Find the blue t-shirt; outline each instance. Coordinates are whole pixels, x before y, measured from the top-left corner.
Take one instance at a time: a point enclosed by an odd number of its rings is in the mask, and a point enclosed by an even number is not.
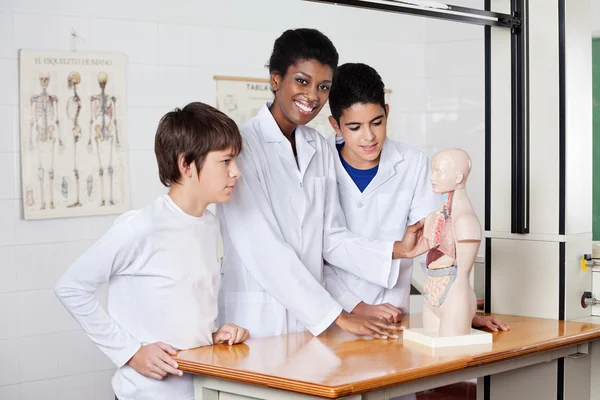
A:
[[[336,147],[338,151],[341,162],[346,171],[362,193],[376,175],[378,170],[378,165],[372,168],[364,170],[354,168],[345,161],[341,154],[341,150],[344,145],[343,141],[342,143],[336,143]]]

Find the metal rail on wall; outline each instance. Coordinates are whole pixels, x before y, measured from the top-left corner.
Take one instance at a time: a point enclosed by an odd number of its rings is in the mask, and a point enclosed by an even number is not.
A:
[[[379,0],[304,0],[307,1],[374,10],[388,12],[408,14],[425,17],[448,20],[458,22],[487,26],[493,26],[513,29],[521,26],[521,21],[513,15],[457,6],[431,1],[423,1],[425,2],[413,1]],[[419,5],[419,3],[428,4],[428,6]]]

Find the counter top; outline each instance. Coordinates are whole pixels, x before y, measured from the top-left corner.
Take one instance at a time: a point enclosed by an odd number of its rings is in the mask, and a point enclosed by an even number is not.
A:
[[[189,373],[198,374],[329,398],[336,398],[364,392],[445,373],[581,343],[600,338],[600,324],[571,321],[563,321],[504,315],[497,316],[510,326],[510,331],[493,333],[493,344],[434,349],[400,339],[379,340],[351,335],[334,326],[316,338],[307,332],[263,338],[250,339],[245,343],[233,346],[223,345],[210,346],[178,352],[177,359],[181,370]],[[420,327],[420,315],[413,315],[413,323],[408,316],[402,321],[406,327]]]

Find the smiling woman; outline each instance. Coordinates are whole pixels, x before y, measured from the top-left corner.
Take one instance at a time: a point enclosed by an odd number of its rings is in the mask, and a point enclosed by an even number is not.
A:
[[[319,60],[302,60],[290,66],[284,74],[276,70],[271,72],[271,87],[277,94],[270,109],[282,132],[288,139],[292,140],[292,133],[297,125],[306,125],[317,115],[327,101],[333,74],[332,66],[322,64]],[[292,141],[294,153],[296,153],[294,141]]]
[[[299,29],[285,31],[275,42],[269,65],[271,89],[275,94],[275,98],[270,108],[274,118],[284,135],[291,141],[294,154],[296,154],[295,141],[292,135],[296,126],[308,124],[319,112],[327,101],[334,71],[338,62],[338,54],[333,44],[328,38],[316,31],[308,29]]]

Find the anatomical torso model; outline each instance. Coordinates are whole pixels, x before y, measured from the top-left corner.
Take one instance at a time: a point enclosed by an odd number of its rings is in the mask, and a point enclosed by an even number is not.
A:
[[[469,279],[479,248],[482,235],[480,223],[469,200],[465,186],[471,167],[471,161],[469,155],[461,149],[445,149],[435,154],[432,160],[431,182],[434,192],[444,195],[444,201],[438,210],[428,215],[425,223],[424,234],[428,240],[431,248],[427,256],[426,278],[424,287],[423,326],[425,331],[438,332],[440,337],[467,335],[471,333],[471,324],[476,311],[476,298]]]

